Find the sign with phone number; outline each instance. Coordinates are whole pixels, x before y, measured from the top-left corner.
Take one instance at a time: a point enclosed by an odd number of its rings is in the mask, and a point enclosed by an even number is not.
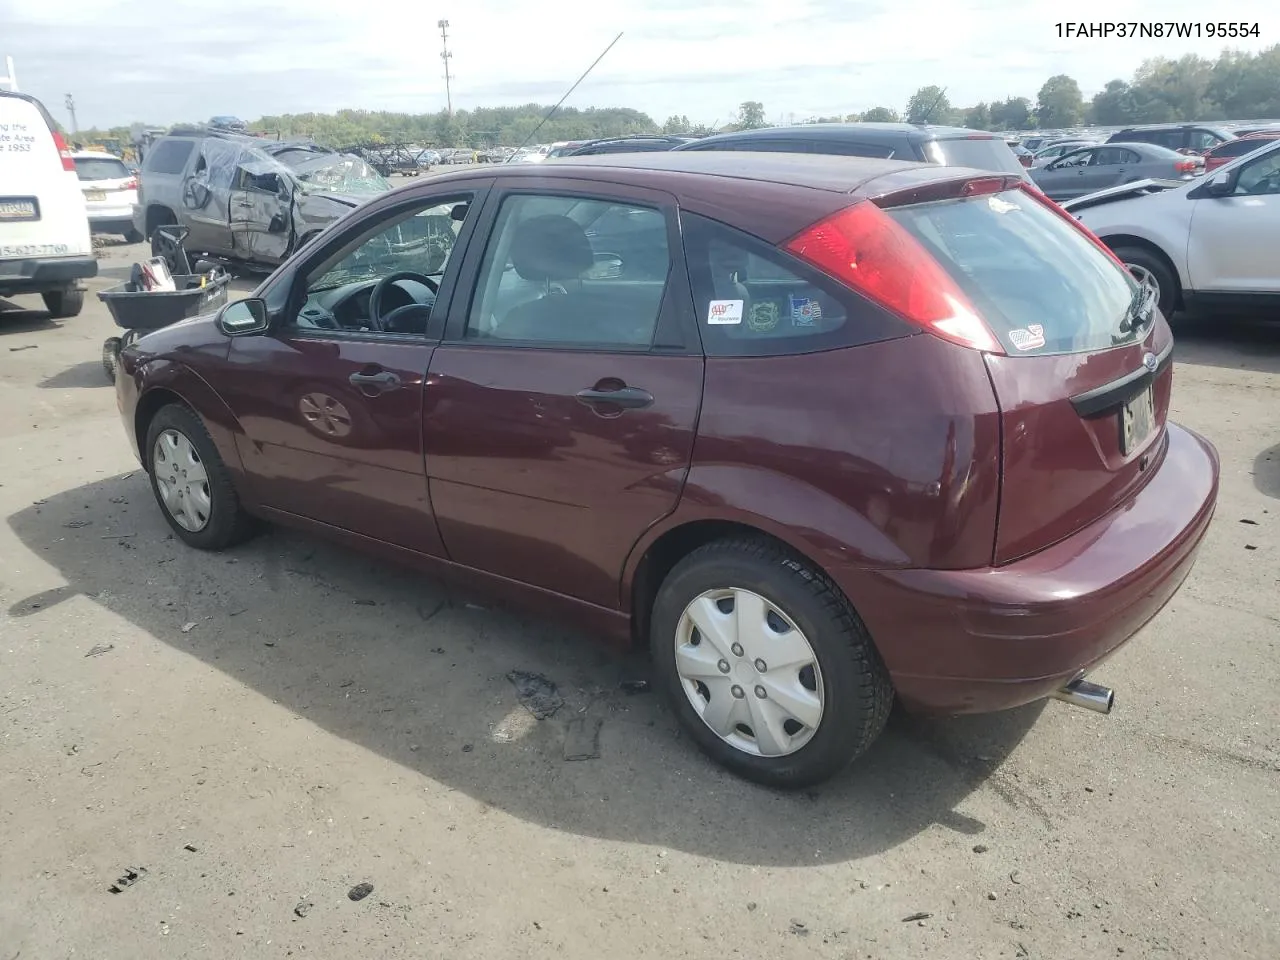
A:
[[[0,258],[15,258],[48,255],[65,255],[70,252],[67,244],[29,244],[27,245],[10,245],[0,246]]]

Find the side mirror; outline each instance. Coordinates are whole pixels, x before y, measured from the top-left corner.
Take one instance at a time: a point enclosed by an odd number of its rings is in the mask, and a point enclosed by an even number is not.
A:
[[[217,325],[224,334],[231,337],[261,334],[269,328],[269,317],[265,301],[256,297],[233,302],[222,309],[217,316]]]
[[[1237,185],[1239,170],[1228,173],[1219,174],[1205,184],[1205,191],[1209,196],[1218,197],[1228,196],[1234,193]]]

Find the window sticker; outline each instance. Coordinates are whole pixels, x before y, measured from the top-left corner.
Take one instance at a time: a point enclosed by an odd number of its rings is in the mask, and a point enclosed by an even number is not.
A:
[[[737,325],[742,324],[744,300],[711,300],[708,311],[707,320],[708,325]]]

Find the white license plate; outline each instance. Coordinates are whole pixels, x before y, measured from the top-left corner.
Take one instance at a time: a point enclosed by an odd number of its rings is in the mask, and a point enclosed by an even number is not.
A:
[[[39,220],[35,199],[0,199],[0,220],[20,221],[25,220]]]
[[[1151,387],[1147,387],[1136,397],[1123,406],[1121,412],[1121,430],[1122,454],[1126,456],[1144,444],[1154,429],[1155,419],[1153,392]]]
[[[90,191],[85,193],[86,200],[90,202],[103,202],[106,198],[106,193],[102,191]]]

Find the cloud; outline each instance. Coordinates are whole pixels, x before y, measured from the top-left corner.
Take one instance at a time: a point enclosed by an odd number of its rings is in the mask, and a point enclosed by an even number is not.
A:
[[[1206,9],[1199,0],[1166,0],[1156,14],[1145,0],[1077,0],[1068,9],[1007,0],[970,0],[941,5],[934,0],[790,0],[632,0],[627,5],[571,0],[550,4],[488,0],[394,7],[341,0],[295,0],[282,10],[251,0],[174,0],[144,8],[114,0],[0,0],[0,53],[14,56],[22,88],[40,97],[60,117],[65,93],[74,94],[81,124],[102,126],[141,120],[160,124],[230,113],[249,119],[268,114],[358,108],[434,112],[446,102],[437,19],[450,19],[454,107],[555,101],[620,30],[625,36],[570,100],[571,105],[633,106],[659,119],[676,112],[698,121],[728,120],[742,100],[762,100],[769,117],[845,114],[880,104],[900,108],[918,86],[937,82],[957,105],[1021,94],[1033,99],[1045,78],[1067,72],[1090,94],[1115,77],[1129,78],[1144,58],[1192,53],[1213,57],[1225,44],[1214,40],[1067,39],[1054,25],[1065,18],[1086,22],[1151,20],[1201,22]],[[1262,37],[1232,44],[1253,50],[1275,41],[1262,21]]]

